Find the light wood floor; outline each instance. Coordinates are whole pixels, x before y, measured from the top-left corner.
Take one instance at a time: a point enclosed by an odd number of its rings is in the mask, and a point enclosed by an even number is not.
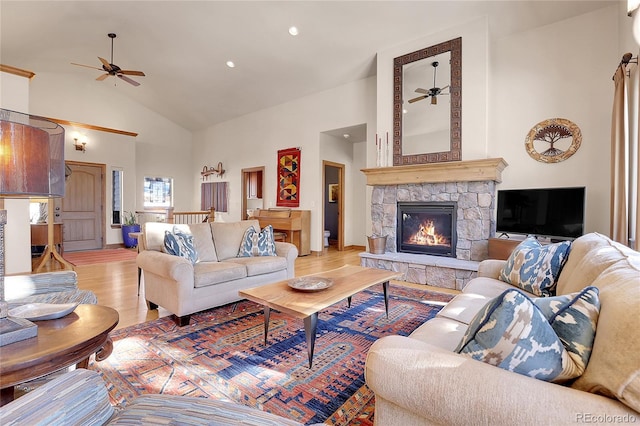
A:
[[[93,291],[97,296],[99,304],[109,306],[117,310],[120,316],[119,324],[117,328],[121,328],[170,315],[168,311],[161,308],[152,311],[148,311],[144,295],[144,289],[141,289],[141,295],[137,296],[137,268],[134,261],[106,263],[74,267],[78,275],[79,288]],[[364,251],[364,247],[352,247],[340,252],[333,248],[326,249],[321,253],[314,252],[310,255],[298,258],[295,267],[296,277],[338,268],[346,264],[359,265],[360,261],[358,254]],[[425,286],[433,290],[452,293],[451,290]],[[415,286],[417,284],[410,284],[394,281],[394,283]]]

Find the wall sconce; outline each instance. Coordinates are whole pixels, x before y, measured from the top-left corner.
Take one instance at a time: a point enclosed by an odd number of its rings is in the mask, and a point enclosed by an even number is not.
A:
[[[87,137],[85,135],[81,135],[76,133],[73,138],[74,142],[75,149],[78,151],[86,152]]]

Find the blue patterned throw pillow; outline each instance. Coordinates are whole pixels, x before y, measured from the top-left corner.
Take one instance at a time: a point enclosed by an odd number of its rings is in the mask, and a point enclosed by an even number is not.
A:
[[[252,226],[247,229],[243,237],[237,257],[271,256],[277,256],[276,251],[273,233],[273,226],[268,225],[258,233]]]
[[[566,295],[533,299],[534,303],[538,306],[562,342],[573,361],[580,375],[584,372],[590,357],[595,336],[597,323],[600,309],[599,290],[595,287],[589,286],[579,292]]]
[[[570,241],[565,241],[560,243],[541,245],[533,236],[529,236],[515,248],[509,257],[505,266],[498,276],[500,280],[520,288],[538,296],[554,296],[558,277],[567,259],[570,249]]]
[[[498,367],[510,371],[546,381],[559,382],[573,378],[564,374],[564,366],[571,362],[567,352],[548,321],[537,306],[520,290],[512,289],[489,301],[481,311],[474,317],[456,351],[472,358]]]
[[[491,300],[474,317],[456,351],[477,360],[514,372],[550,382],[560,383],[580,376],[586,367],[593,343],[599,309],[598,292],[595,287],[588,287],[578,293],[555,297],[531,299],[519,290],[515,289],[507,290],[497,297]]]
[[[174,227],[173,232],[165,231],[164,244],[164,251],[169,254],[182,257],[188,260],[194,265],[198,260],[198,256],[193,241],[193,236],[180,230],[179,228]]]

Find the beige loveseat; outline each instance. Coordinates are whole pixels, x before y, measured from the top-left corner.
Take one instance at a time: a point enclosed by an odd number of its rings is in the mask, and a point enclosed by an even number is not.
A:
[[[181,225],[152,222],[145,223],[142,230],[144,234],[140,240],[140,251],[136,262],[142,273],[145,295],[151,309],[161,306],[176,315],[178,326],[188,325],[191,314],[207,309],[240,300],[238,291],[244,289],[294,277],[294,268],[298,249],[291,243],[275,242],[277,256],[236,257],[246,230],[251,226],[259,233],[259,223],[256,219],[231,223],[218,222]],[[168,254],[163,251],[165,231],[172,231],[174,226],[192,235],[199,260],[194,264],[185,258]]]
[[[592,353],[584,373],[574,381],[564,385],[555,384],[507,371],[453,352],[461,340],[470,321],[485,304],[512,286],[496,279],[506,261],[490,260],[481,262],[478,274],[436,317],[423,324],[408,337],[392,336],[381,338],[370,347],[365,370],[366,382],[375,394],[375,425],[476,424],[507,425],[522,424],[531,425],[545,424],[550,425],[590,423],[640,423],[640,254],[596,233],[582,236],[574,241],[557,283],[557,295],[573,293],[591,285],[599,288],[600,310]]]

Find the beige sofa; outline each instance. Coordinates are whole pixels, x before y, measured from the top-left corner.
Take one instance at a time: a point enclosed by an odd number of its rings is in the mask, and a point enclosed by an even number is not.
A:
[[[217,222],[182,225],[152,222],[145,223],[142,230],[143,234],[140,240],[140,251],[136,262],[142,273],[145,295],[151,309],[161,306],[176,315],[178,326],[188,325],[192,313],[240,300],[238,291],[244,289],[294,277],[295,261],[298,253],[294,244],[275,242],[277,256],[236,257],[245,232],[250,226],[260,232],[259,223],[256,219],[230,223]],[[199,260],[194,264],[184,258],[168,254],[162,251],[165,231],[171,231],[175,226],[192,235]]]
[[[488,260],[481,262],[478,274],[436,317],[423,324],[408,337],[392,336],[381,338],[370,348],[365,368],[366,382],[375,394],[375,425],[476,424],[509,425],[522,424],[640,423],[640,254],[595,232],[576,239],[558,279],[557,295],[573,293],[591,285],[599,289],[601,306],[591,357],[584,373],[572,383],[559,385],[513,373],[454,352],[472,318],[490,300],[512,286],[496,279],[506,261]]]

